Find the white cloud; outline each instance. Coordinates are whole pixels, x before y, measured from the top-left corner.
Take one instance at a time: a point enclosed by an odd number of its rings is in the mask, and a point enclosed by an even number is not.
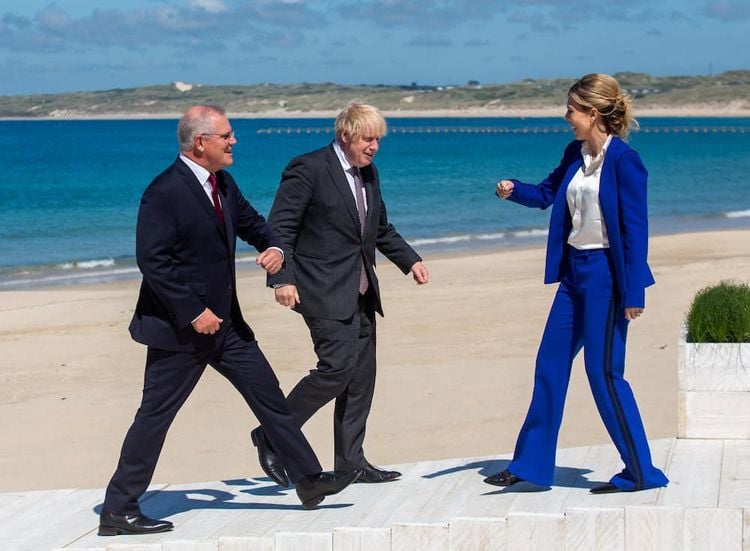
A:
[[[216,13],[225,12],[228,8],[222,0],[190,0],[189,5],[193,8],[202,9],[208,12]]]

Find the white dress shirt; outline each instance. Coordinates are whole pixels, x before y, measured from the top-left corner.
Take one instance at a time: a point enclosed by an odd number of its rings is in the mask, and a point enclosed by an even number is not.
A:
[[[599,192],[601,171],[606,152],[611,140],[611,134],[607,138],[598,155],[593,157],[587,143],[583,143],[581,151],[583,158],[583,164],[573,177],[567,189],[566,197],[572,220],[572,228],[568,238],[568,244],[580,250],[608,248],[609,244],[605,223],[601,211],[599,200]]]
[[[208,197],[212,205],[214,204],[212,194],[212,186],[209,180],[209,176],[211,173],[206,169],[181,153],[179,157],[191,170],[195,175]]]

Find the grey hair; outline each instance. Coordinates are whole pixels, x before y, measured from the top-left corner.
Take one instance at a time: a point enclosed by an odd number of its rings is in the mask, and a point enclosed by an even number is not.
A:
[[[222,107],[211,105],[197,105],[189,107],[178,123],[177,135],[180,151],[189,151],[193,149],[196,136],[203,134],[212,134],[215,128],[214,121],[214,116],[225,116],[225,111]]]

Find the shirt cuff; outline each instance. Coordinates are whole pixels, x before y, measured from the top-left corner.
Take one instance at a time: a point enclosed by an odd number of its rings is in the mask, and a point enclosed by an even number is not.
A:
[[[271,246],[267,248],[270,249],[276,250],[280,252],[282,257],[282,262],[283,262],[285,257],[284,252],[281,248],[273,246]]]
[[[191,321],[191,325],[195,323],[203,314],[205,312],[205,308],[196,318]]]

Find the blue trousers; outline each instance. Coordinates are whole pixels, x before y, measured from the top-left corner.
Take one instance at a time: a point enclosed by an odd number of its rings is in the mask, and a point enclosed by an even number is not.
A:
[[[625,468],[611,479],[611,483],[624,490],[638,490],[666,485],[668,480],[661,470],[653,466],[644,427],[630,386],[624,378],[625,347],[628,326],[614,281],[611,260],[607,249],[581,251],[569,246],[565,269],[550,312],[537,356],[534,387],[531,404],[517,441],[513,460],[507,469],[514,475],[541,486],[550,486],[553,482],[557,442],[573,360],[583,347],[586,373],[596,406],[607,430],[619,453]]]

